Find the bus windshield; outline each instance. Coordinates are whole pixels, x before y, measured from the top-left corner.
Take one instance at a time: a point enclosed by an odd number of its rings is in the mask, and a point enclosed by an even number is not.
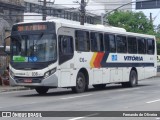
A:
[[[57,52],[56,39],[56,35],[54,34],[40,33],[42,34],[34,34],[20,35],[12,36],[11,48],[12,60],[14,62],[44,62],[55,61],[57,58]]]

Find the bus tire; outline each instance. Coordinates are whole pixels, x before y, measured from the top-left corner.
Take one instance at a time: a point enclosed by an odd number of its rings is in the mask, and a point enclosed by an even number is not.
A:
[[[86,80],[84,74],[81,72],[79,72],[76,79],[76,86],[72,88],[72,91],[76,93],[81,93],[85,91],[86,89]]]
[[[92,86],[96,89],[104,89],[106,86],[106,84],[99,84],[98,85],[94,85]]]
[[[138,79],[137,74],[135,70],[131,70],[129,78],[128,86],[130,87],[134,87],[137,86],[138,82]]]
[[[47,93],[49,89],[48,87],[38,87],[34,89],[36,90],[38,94],[42,95]]]
[[[124,82],[120,83],[122,84],[122,87],[133,87],[137,86],[138,82],[138,78],[137,74],[135,70],[131,70],[129,78],[129,82]]]

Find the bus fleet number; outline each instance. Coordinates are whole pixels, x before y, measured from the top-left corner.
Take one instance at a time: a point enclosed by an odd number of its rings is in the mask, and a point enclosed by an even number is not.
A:
[[[82,62],[86,62],[88,61],[83,58],[80,58],[79,61]]]

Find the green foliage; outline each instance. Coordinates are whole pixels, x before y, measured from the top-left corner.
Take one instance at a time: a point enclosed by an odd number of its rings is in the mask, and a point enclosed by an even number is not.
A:
[[[160,55],[160,40],[157,40],[157,54]]]
[[[160,24],[159,24],[156,29],[158,34],[160,34]]]
[[[156,28],[156,36],[157,40],[160,40],[160,23]]]
[[[141,33],[145,34],[149,34],[153,35],[155,34],[154,30],[154,26],[153,25],[142,12],[137,12],[137,13],[129,11],[125,12],[121,11],[116,11],[112,14],[108,15],[107,19],[108,19],[109,24],[116,27],[120,27],[124,28],[129,32]]]

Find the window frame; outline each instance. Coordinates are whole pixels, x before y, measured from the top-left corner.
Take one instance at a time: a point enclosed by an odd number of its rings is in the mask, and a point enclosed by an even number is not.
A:
[[[127,36],[123,34],[116,34],[115,38],[116,42],[116,47],[117,53],[127,53],[128,49],[127,48],[128,44],[127,46],[128,42],[127,44]],[[125,39],[126,43],[125,48],[126,46],[125,51],[119,52],[121,51],[117,51],[119,50],[118,47],[119,47],[117,37],[125,37]]]
[[[117,48],[116,45],[117,47],[116,41],[116,37],[114,33],[104,33],[104,49],[105,51],[109,51],[111,53],[117,53]],[[109,35],[110,37],[110,35],[114,37],[114,48],[115,46],[114,51],[111,51],[111,47],[110,42],[111,41]],[[106,37],[107,35],[107,39]]]
[[[138,50],[138,54],[147,54],[146,49],[146,45],[147,47],[146,42],[146,38],[142,37],[137,37]],[[143,52],[139,52],[139,48],[142,48],[140,47],[139,46],[139,41],[143,39],[144,41],[144,50],[143,51],[145,52],[141,53]]]
[[[79,52],[89,52],[90,50],[90,32],[86,30],[82,30],[78,29],[76,30],[75,31],[75,50]],[[83,39],[87,46],[87,49],[83,50],[80,50],[78,46],[78,43],[77,32],[80,32],[78,31],[85,32],[86,32],[87,35],[88,33],[88,39]],[[84,48],[86,47],[84,46],[83,46]],[[84,34],[85,33],[83,33],[83,34]],[[84,37],[83,36],[83,38],[84,38]],[[81,41],[82,43],[82,40]]]
[[[90,44],[91,48],[90,46],[92,52],[104,52],[104,34],[102,32],[90,31]],[[97,43],[97,50],[92,49],[95,48],[91,45],[93,45],[92,41],[93,42],[92,38],[92,34],[100,34],[97,36],[101,37],[99,36],[102,35],[101,38],[100,42],[99,43],[101,44],[98,45]],[[99,51],[98,49],[99,46]],[[96,39],[96,41],[97,41],[97,40]]]
[[[155,40],[151,38],[147,38],[146,41],[147,41],[146,44],[147,48],[146,46],[146,53],[150,55],[154,55],[155,53]],[[150,53],[148,48],[149,46],[148,45],[149,41],[152,41],[152,53]]]
[[[137,37],[135,36],[127,36],[127,52],[130,54],[137,54],[138,52],[138,44]],[[136,38],[134,40],[136,41],[136,45],[133,44],[133,42],[130,46],[129,44],[129,41],[132,41],[134,39],[130,40],[128,39],[130,38]],[[136,52],[132,50],[134,49],[131,50],[131,53],[129,50],[132,48],[130,47],[136,47]]]

